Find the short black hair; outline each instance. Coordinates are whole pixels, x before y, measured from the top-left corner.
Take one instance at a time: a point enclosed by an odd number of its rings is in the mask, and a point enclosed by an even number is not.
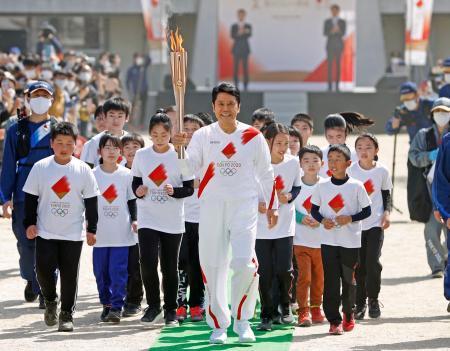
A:
[[[344,144],[334,144],[330,146],[328,151],[328,155],[332,152],[336,152],[340,153],[345,157],[346,161],[352,160],[351,159],[351,153],[349,148]]]
[[[366,138],[370,140],[371,140],[374,145],[375,149],[379,149],[379,145],[378,140],[374,134],[366,132],[358,136],[355,141],[355,149],[359,140]],[[375,155],[374,160],[377,161],[378,161],[378,155]]]
[[[295,128],[291,126],[289,128],[288,126],[289,135],[297,138],[302,142],[302,140],[300,132]]]
[[[158,108],[156,112],[157,113],[166,113],[166,114],[170,112],[176,112],[176,106],[171,106],[173,105],[161,108]]]
[[[194,114],[201,119],[204,123],[205,125],[209,125],[213,123],[214,121],[211,115],[207,112],[198,112]]]
[[[112,97],[104,102],[103,107],[103,111],[105,115],[110,111],[113,110],[124,111],[127,117],[130,115],[131,108],[131,105],[129,101],[121,97]]]
[[[288,136],[289,132],[288,127],[287,127],[280,123],[272,123],[268,125],[267,125],[263,132],[264,136],[267,140],[271,140],[275,138],[278,134],[287,134]]]
[[[240,105],[240,92],[238,88],[232,84],[230,83],[223,82],[213,88],[212,93],[212,103],[214,104],[216,100],[219,93],[225,93],[235,97],[237,101],[238,105]]]
[[[103,105],[99,105],[99,107],[98,105],[94,113],[94,119],[97,119],[100,115],[104,113],[103,109]]]
[[[323,154],[320,148],[314,145],[307,145],[303,147],[302,147],[299,152],[299,160],[302,160],[303,156],[307,153],[311,153],[317,155],[322,161],[323,159]]]
[[[197,116],[193,114],[186,114],[183,119],[183,121],[184,123],[189,122],[198,124],[198,125],[200,128],[205,126],[205,124],[202,119],[201,119]]]
[[[307,114],[303,113],[298,113],[292,118],[291,122],[291,126],[292,126],[297,122],[303,122],[308,124],[311,129],[313,129],[314,125],[314,123],[312,117]]]
[[[71,136],[75,142],[78,136],[78,132],[76,128],[72,123],[63,121],[64,122],[59,122],[55,124],[51,127],[51,140],[54,141],[58,135],[60,135]]]
[[[257,109],[253,112],[251,120],[252,120],[252,123],[257,120],[260,121],[264,121],[265,124],[268,124],[274,122],[275,118],[275,114],[274,113],[271,109],[265,107]]]
[[[139,144],[141,148],[145,147],[145,142],[143,138],[140,134],[136,133],[127,133],[129,134],[125,134],[121,139],[122,144],[123,148],[126,144],[134,142]]]
[[[165,130],[169,132],[171,132],[172,128],[172,123],[169,117],[166,113],[157,113],[151,117],[149,125],[149,133],[151,133],[152,129],[157,125],[162,124]]]
[[[330,9],[335,9],[339,11],[340,10],[340,6],[338,4],[334,4],[330,6]]]
[[[100,139],[99,144],[99,150],[105,147],[106,143],[109,141],[111,141],[111,143],[113,146],[121,148],[122,146],[121,138],[112,134],[108,132],[105,132]]]

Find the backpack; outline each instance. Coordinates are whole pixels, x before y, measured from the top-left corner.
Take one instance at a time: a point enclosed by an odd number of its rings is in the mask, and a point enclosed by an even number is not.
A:
[[[429,188],[426,177],[432,165],[425,167],[417,167],[412,164],[408,158],[407,169],[408,169],[407,186],[407,199],[410,219],[418,222],[425,223],[429,221],[430,215],[433,209]],[[429,127],[426,133],[426,151],[430,151],[437,148],[437,141],[435,136],[433,127]]]

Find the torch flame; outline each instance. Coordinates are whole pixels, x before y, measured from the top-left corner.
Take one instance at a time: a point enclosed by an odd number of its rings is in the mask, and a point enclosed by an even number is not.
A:
[[[179,34],[179,30],[177,27],[175,34],[171,29],[170,34],[170,41],[171,51],[174,52],[184,52],[185,50],[182,45],[183,41],[183,39],[180,33]]]

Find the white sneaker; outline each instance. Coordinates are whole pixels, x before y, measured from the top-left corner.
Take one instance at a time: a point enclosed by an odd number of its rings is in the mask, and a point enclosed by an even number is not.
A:
[[[210,336],[210,340],[209,340],[211,344],[223,344],[226,342],[227,338],[227,330],[225,329],[216,329],[218,328],[214,329],[213,330]]]
[[[250,323],[246,320],[244,320],[240,321],[236,320],[234,321],[233,330],[234,332],[239,335],[239,342],[244,343],[248,343],[255,342],[255,336],[251,328],[250,327]]]

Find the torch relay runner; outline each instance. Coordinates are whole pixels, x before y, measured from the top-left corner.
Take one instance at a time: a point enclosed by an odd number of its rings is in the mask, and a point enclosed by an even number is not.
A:
[[[260,132],[249,125],[237,121],[237,116],[240,110],[240,92],[234,85],[222,83],[212,90],[212,107],[218,122],[212,124],[197,131],[193,135],[186,152],[186,160],[192,172],[200,171],[203,176],[199,186],[198,195],[200,200],[199,247],[200,264],[207,293],[206,319],[208,324],[213,330],[210,339],[210,343],[226,343],[227,329],[231,323],[230,313],[234,320],[233,331],[239,335],[240,342],[255,342],[255,337],[248,320],[253,317],[258,290],[258,264],[255,253],[255,245],[258,211],[258,189],[262,188],[267,208],[268,227],[276,226],[278,218],[278,202],[274,189],[274,175],[268,145]],[[181,132],[174,135],[172,141],[175,146],[182,147],[187,146],[187,134]],[[231,282],[231,314],[228,307],[227,290],[228,267],[234,270]],[[231,262],[228,254],[231,245]]]

